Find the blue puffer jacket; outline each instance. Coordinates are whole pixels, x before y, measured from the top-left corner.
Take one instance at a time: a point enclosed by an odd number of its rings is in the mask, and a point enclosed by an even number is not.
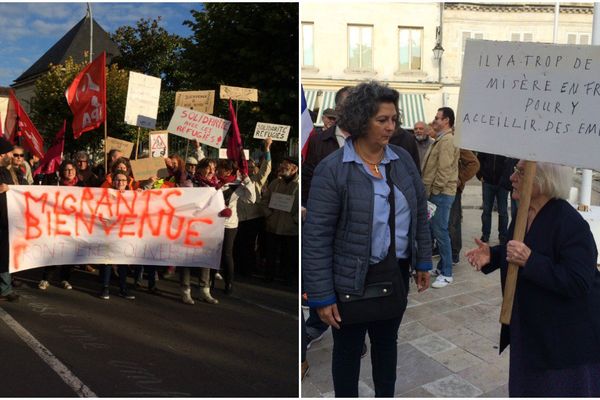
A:
[[[352,162],[343,162],[345,147],[352,144],[349,140],[346,146],[333,153],[319,163],[312,178],[311,189],[307,206],[308,212],[302,231],[302,257],[303,287],[307,294],[310,307],[322,307],[336,302],[335,292],[340,291],[345,293],[362,295],[366,276],[369,265],[373,215],[374,193],[373,185],[362,166]],[[411,267],[424,271],[432,269],[430,232],[427,220],[427,199],[420,175],[410,155],[402,148],[392,145],[388,145],[400,158],[392,162],[390,176],[393,183],[403,194],[408,202],[411,212],[411,223],[409,231],[409,238],[411,245]]]

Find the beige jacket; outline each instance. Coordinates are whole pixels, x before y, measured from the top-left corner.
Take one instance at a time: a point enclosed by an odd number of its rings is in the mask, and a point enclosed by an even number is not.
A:
[[[240,222],[262,217],[263,213],[259,203],[260,203],[262,190],[272,169],[272,164],[270,159],[267,161],[265,157],[261,163],[259,172],[250,176],[250,178],[254,186],[256,198],[255,203],[245,199],[239,199],[237,207],[238,217]]]
[[[298,199],[299,177],[296,173],[296,177],[288,183],[280,178],[273,180],[270,184],[266,192],[261,199],[261,204],[266,220],[266,232],[288,236],[299,236],[298,227],[299,216]],[[293,204],[290,212],[269,208],[272,193],[278,193],[293,196]]]
[[[426,189],[427,196],[442,194],[449,195],[456,195],[458,176],[458,165],[460,150],[454,143],[454,136],[449,129],[434,141],[430,146],[425,156],[425,159],[422,164],[422,177],[424,185]]]

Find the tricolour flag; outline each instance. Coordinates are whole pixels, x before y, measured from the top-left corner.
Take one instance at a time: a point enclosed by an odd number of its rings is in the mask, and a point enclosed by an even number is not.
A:
[[[301,153],[303,162],[306,159],[308,151],[308,143],[309,137],[315,133],[313,124],[308,108],[303,88],[302,86],[301,111]]]
[[[94,61],[86,66],[76,77],[66,91],[65,94],[69,106],[74,115],[72,126],[75,140],[85,132],[98,128],[106,119],[106,74],[105,70],[106,60],[106,53],[102,52]]]
[[[64,149],[64,145],[65,139],[64,139],[66,128],[66,120],[64,120],[61,130],[57,132],[53,145],[49,148],[44,157],[40,162],[38,167],[33,173],[34,176],[41,173],[46,174],[51,174],[57,171],[62,161],[62,156]]]
[[[231,121],[231,125],[232,133],[230,137],[229,135],[227,146],[227,158],[236,161],[239,169],[243,175],[248,175],[248,164],[243,151],[243,145],[241,136],[238,125],[236,116],[233,107],[231,99],[229,99],[229,112]]]

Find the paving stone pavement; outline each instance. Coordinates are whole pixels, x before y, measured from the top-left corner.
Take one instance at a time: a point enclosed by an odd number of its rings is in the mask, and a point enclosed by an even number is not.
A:
[[[464,252],[474,247],[473,237],[481,237],[481,186],[475,179],[468,183],[462,196],[463,212],[462,236],[463,244],[460,262],[453,267],[454,282],[445,288],[439,289],[431,288],[419,295],[412,281],[408,306],[399,331],[396,397],[508,397],[508,371],[509,349],[499,356],[498,349],[500,327],[499,318],[502,295],[500,287],[499,270],[487,275],[474,271],[464,258]],[[302,397],[334,397],[331,375],[331,356],[332,342],[331,331],[327,330],[322,340],[312,345],[306,354],[311,370],[302,383]],[[370,359],[368,355],[362,359],[359,383],[360,397],[370,397],[374,396]],[[497,213],[493,212],[491,244],[497,244]],[[305,319],[309,315],[305,309]]]

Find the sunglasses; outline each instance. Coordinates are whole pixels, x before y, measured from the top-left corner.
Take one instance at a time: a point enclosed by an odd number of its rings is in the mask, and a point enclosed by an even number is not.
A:
[[[24,156],[24,154],[22,153],[13,153],[13,157],[19,158],[23,158]]]

